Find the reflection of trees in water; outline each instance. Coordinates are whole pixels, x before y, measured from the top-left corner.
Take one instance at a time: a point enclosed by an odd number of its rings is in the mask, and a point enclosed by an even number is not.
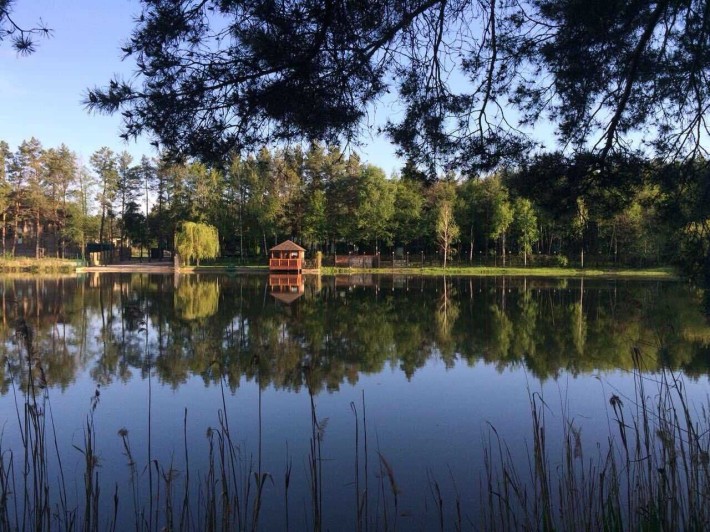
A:
[[[219,302],[219,286],[218,279],[214,278],[201,278],[198,276],[182,276],[175,291],[175,308],[182,319],[189,320],[195,320],[204,319],[214,315],[217,311]]]
[[[447,367],[453,367],[456,356],[456,344],[453,334],[454,326],[460,314],[459,306],[456,299],[456,290],[452,285],[448,279],[445,277],[441,279],[441,291],[434,314],[436,326],[436,340],[439,351]]]
[[[172,276],[104,275],[94,283],[82,278],[48,279],[7,279],[3,281],[0,347],[4,362],[0,371],[2,394],[7,392],[10,378],[27,381],[31,376],[19,357],[13,327],[21,319],[33,330],[33,345],[50,386],[69,386],[79,371],[87,370],[95,381],[104,384],[153,371],[161,381],[175,387],[197,375],[208,385],[223,376],[234,389],[242,378],[259,381],[261,385],[298,389],[309,383],[313,391],[338,388],[342,382],[356,383],[360,373],[377,373],[388,365],[400,368],[409,378],[434,354],[450,366],[458,360],[492,363],[501,369],[520,364],[541,378],[555,376],[561,369],[575,373],[632,367],[631,348],[640,344],[645,366],[652,370],[664,365],[695,375],[708,374],[710,328],[698,309],[699,295],[682,284],[610,282],[570,280],[564,283],[539,280],[491,278],[406,279],[376,278],[367,286],[340,286],[325,277],[319,287],[307,284],[305,296],[287,307],[268,297],[265,277],[183,277],[175,288]]]

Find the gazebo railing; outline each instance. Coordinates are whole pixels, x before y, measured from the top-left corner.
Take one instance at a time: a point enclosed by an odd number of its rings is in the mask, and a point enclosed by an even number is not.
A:
[[[269,268],[272,270],[302,270],[302,259],[287,259],[271,258],[269,261]]]
[[[271,274],[269,277],[269,287],[282,287],[301,286],[304,284],[303,277],[301,274]]]

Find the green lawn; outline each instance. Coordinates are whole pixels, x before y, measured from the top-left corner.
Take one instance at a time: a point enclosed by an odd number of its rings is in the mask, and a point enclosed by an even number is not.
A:
[[[555,267],[530,267],[526,268],[514,267],[473,267],[432,267],[384,268],[372,269],[340,268],[326,267],[322,269],[321,274],[352,274],[361,273],[384,274],[392,273],[412,275],[429,275],[436,276],[445,275],[468,276],[527,276],[550,277],[613,277],[636,278],[671,279],[678,278],[678,274],[673,268],[667,267],[648,269],[586,269]]]
[[[65,272],[73,272],[81,264],[76,260],[49,258],[38,259],[25,257],[0,257],[0,272],[40,272],[44,273]]]

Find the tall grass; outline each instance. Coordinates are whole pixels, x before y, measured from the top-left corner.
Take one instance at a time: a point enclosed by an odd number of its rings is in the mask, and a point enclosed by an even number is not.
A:
[[[81,265],[81,261],[75,260],[52,258],[44,258],[40,259],[25,257],[20,257],[0,256],[0,272],[6,273],[8,272],[53,273],[67,273],[74,272],[77,267]]]
[[[309,490],[301,495],[308,507],[301,522],[291,519],[289,495],[294,471],[287,441],[282,489],[277,495],[273,473],[265,470],[261,439],[261,390],[259,394],[258,454],[250,454],[240,447],[230,425],[223,385],[216,424],[206,430],[206,469],[195,471],[188,443],[189,411],[183,415],[183,455],[161,464],[147,445],[147,462],[141,464],[125,427],[117,432],[129,478],[129,488],[116,486],[103,493],[110,484],[102,480],[95,417],[101,408],[98,388],[90,401],[81,440],[73,449],[82,456],[80,478],[83,488],[74,497],[69,494],[50,398],[40,358],[34,351],[32,330],[21,320],[16,327],[17,344],[27,369],[26,383],[12,383],[22,450],[4,448],[0,437],[0,530],[119,530],[128,526],[136,530],[225,530],[252,531],[262,529],[262,511],[266,496],[283,496],[284,529],[310,529],[399,530],[418,526],[415,517],[402,518],[402,492],[412,487],[399,485],[395,461],[384,455],[378,444],[371,450],[364,393],[360,405],[350,404],[354,418],[352,485],[352,511],[349,523],[329,523],[324,451],[327,420],[319,418],[315,395],[310,390],[310,430],[306,472]],[[479,478],[456,478],[454,472],[426,471],[427,493],[421,507],[435,516],[428,524],[441,530],[701,530],[710,528],[710,420],[707,409],[696,410],[689,404],[682,379],[667,370],[652,376],[644,371],[642,352],[634,348],[634,392],[631,396],[610,395],[607,411],[609,431],[604,441],[587,450],[578,425],[563,409],[561,435],[548,422],[550,407],[539,393],[530,393],[531,432],[528,436],[527,462],[518,460],[494,425],[484,434],[483,469]],[[479,483],[478,501],[463,499],[457,487],[461,483]],[[444,489],[447,481],[455,488]]]
[[[14,329],[19,361],[26,366],[26,383],[22,384],[11,381],[11,387],[15,400],[15,412],[23,451],[17,454],[11,449],[5,449],[0,438],[0,486],[2,490],[0,501],[0,523],[3,529],[21,529],[50,530],[54,524],[64,528],[73,528],[77,518],[76,509],[68,507],[66,483],[59,451],[54,421],[44,369],[41,360],[34,351],[32,329],[26,321],[18,320]],[[56,484],[50,477],[50,462],[55,459],[58,478]],[[18,393],[24,397],[23,401],[18,400]],[[52,443],[55,454],[51,454]]]
[[[682,380],[669,371],[660,372],[649,390],[648,376],[642,370],[642,352],[635,347],[633,354],[637,369],[634,373],[635,395],[624,399],[613,393],[609,399],[609,434],[605,444],[597,444],[591,457],[587,456],[581,437],[581,429],[568,418],[564,419],[562,454],[554,457],[548,448],[549,431],[545,419],[547,407],[538,394],[531,394],[530,402],[533,436],[527,471],[523,472],[513,459],[509,448],[492,426],[485,449],[485,469],[486,499],[483,505],[483,527],[488,530],[532,529],[549,530],[703,530],[710,528],[710,421],[706,408],[698,412],[691,411]]]

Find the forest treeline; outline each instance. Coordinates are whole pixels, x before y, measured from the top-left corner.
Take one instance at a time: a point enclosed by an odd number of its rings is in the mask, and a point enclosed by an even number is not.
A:
[[[671,164],[635,157],[616,157],[601,171],[590,156],[555,153],[531,157],[523,164],[483,176],[446,174],[434,179],[407,163],[396,175],[387,177],[382,169],[362,161],[357,154],[318,144],[261,151],[242,158],[235,156],[220,169],[193,162],[178,163],[166,159],[143,157],[137,162],[127,152],[118,153],[105,146],[93,152],[86,167],[79,164],[76,155],[66,145],[47,149],[34,137],[13,150],[0,140],[0,229],[3,254],[65,255],[69,250],[82,251],[87,242],[109,242],[126,246],[171,249],[176,228],[183,221],[203,222],[218,228],[223,256],[248,257],[264,255],[269,247],[288,237],[310,249],[332,253],[435,253],[462,261],[494,260],[500,264],[514,255],[522,262],[565,264],[603,263],[639,266],[679,263],[698,273],[707,259],[710,222],[710,169],[705,161]]]

